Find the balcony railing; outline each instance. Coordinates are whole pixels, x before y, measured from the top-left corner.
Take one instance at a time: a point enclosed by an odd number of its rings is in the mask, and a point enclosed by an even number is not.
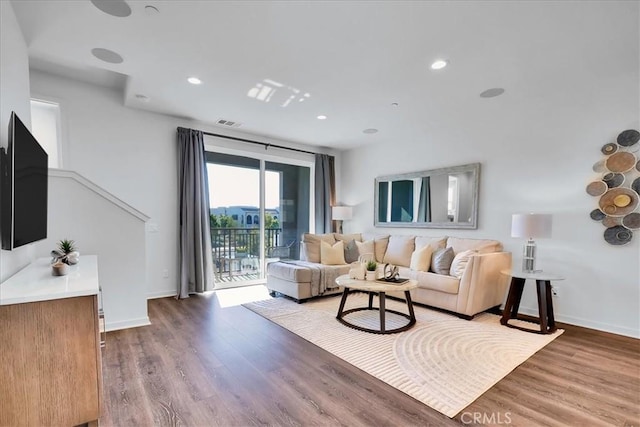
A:
[[[260,228],[227,227],[217,228],[211,227],[211,236],[214,266],[217,279],[228,277],[243,275],[258,277],[260,253]],[[278,228],[265,229],[265,250],[268,257],[272,248],[280,247],[282,230]]]

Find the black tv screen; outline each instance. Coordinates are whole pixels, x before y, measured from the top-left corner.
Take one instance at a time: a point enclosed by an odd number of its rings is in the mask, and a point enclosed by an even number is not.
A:
[[[0,193],[0,230],[2,245],[2,249],[9,250],[43,239],[47,237],[48,170],[48,155],[31,133],[14,112],[12,113],[9,126],[8,148],[2,156],[1,176],[2,182]]]

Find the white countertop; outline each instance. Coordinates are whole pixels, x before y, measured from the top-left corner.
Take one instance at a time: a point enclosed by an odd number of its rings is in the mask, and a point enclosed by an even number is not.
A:
[[[64,276],[52,276],[51,258],[40,258],[33,262],[0,285],[0,305],[6,305],[59,299],[98,294],[99,287],[97,261],[97,255],[82,255],[78,264],[69,267],[69,273]]]

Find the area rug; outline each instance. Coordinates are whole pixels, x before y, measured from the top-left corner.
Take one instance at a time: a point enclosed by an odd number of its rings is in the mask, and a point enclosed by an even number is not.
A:
[[[441,312],[415,306],[417,324],[408,331],[389,335],[380,335],[363,332],[344,326],[335,319],[340,297],[331,297],[298,304],[285,298],[278,298],[243,304],[247,308],[300,336],[449,417],[453,417],[526,360],[561,334],[561,329],[550,335],[535,334],[501,326],[497,315],[482,313],[469,322]],[[347,315],[350,322],[364,327],[379,328],[379,315],[377,311],[359,311]],[[351,294],[344,309],[367,306],[367,296],[363,294]],[[408,320],[389,312],[386,323],[388,329],[403,325]],[[406,313],[406,303],[387,299],[387,308]],[[517,321],[519,325],[534,328],[538,325]]]

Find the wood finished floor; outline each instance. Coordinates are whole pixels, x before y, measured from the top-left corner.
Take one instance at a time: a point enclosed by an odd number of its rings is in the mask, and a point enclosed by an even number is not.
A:
[[[640,426],[640,341],[576,327],[568,327],[563,335],[537,353],[454,418],[450,419],[275,324],[240,306],[221,308],[215,293],[180,301],[170,298],[149,300],[150,326],[107,333],[107,346],[103,354],[104,380],[104,403],[100,426],[242,426],[261,425],[288,426],[311,425],[390,426],[510,425],[519,426]]]

